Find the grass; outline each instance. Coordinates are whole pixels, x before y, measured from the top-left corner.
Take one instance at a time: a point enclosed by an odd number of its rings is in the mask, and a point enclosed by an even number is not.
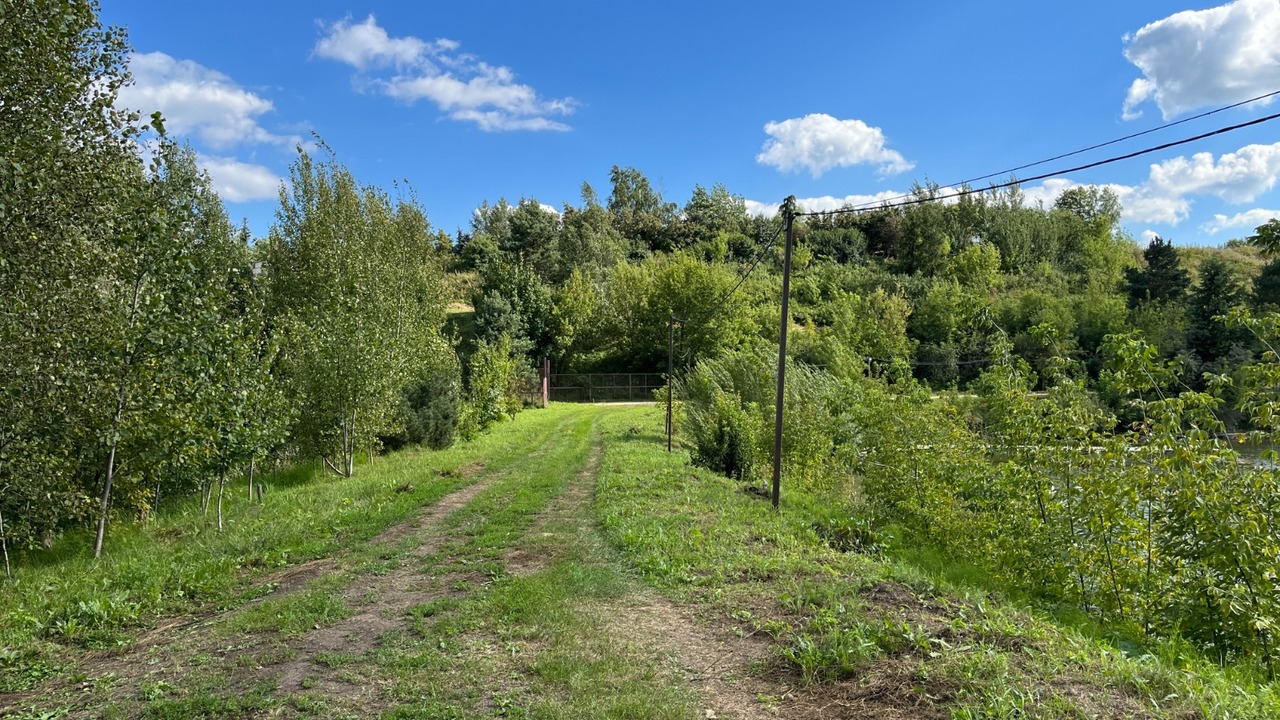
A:
[[[781,512],[726,478],[689,466],[687,452],[666,453],[653,409],[557,405],[525,414],[472,443],[441,452],[407,452],[383,458],[348,480],[296,473],[274,481],[265,507],[232,501],[227,532],[217,533],[188,505],[176,505],[148,524],[116,526],[107,558],[95,563],[77,548],[59,548],[22,566],[0,620],[0,693],[35,687],[36,696],[7,710],[12,717],[115,717],[652,718],[702,718],[701,703],[678,662],[618,618],[658,590],[718,630],[767,638],[773,653],[734,670],[738,678],[780,677],[792,690],[755,698],[766,709],[814,718],[843,702],[875,713],[907,712],[962,718],[1037,717],[1280,718],[1276,688],[1239,671],[1218,668],[1174,641],[1135,655],[1106,640],[1105,632],[1029,610],[977,568],[951,565],[925,548],[879,543],[887,534],[846,513],[841,504],[784,483]],[[420,514],[448,494],[475,484],[469,501],[432,524],[372,541],[391,526]],[[189,629],[125,653],[137,633],[176,620],[195,621]]]
[[[685,603],[701,604],[774,637],[778,656],[802,684],[828,683],[845,678],[896,677],[919,702],[957,718],[1025,717],[1066,718],[1102,716],[1280,718],[1280,692],[1244,670],[1221,669],[1174,640],[1135,655],[1108,641],[1105,630],[1073,618],[1058,624],[1046,613],[1008,602],[1009,595],[978,569],[947,563],[925,548],[856,552],[868,535],[856,518],[840,517],[840,503],[812,496],[784,481],[781,511],[731,481],[690,465],[685,451],[667,455],[654,439],[661,422],[650,410],[614,414],[602,420],[602,433],[613,439],[605,456],[597,501],[606,535],[651,582]]]
[[[23,650],[38,644],[63,682],[41,685],[44,694],[13,712],[35,713],[70,708],[93,717],[355,717],[692,718],[694,696],[660,658],[611,637],[608,616],[599,607],[637,589],[637,581],[584,517],[590,513],[589,487],[600,443],[597,422],[610,408],[558,406],[524,414],[479,441],[441,453],[407,453],[380,460],[350,480],[316,477],[275,484],[267,499],[278,506],[274,525],[301,525],[296,532],[269,531],[267,542],[249,535],[263,530],[248,503],[228,509],[233,522],[222,536],[204,532],[182,535],[214,542],[196,555],[183,555],[173,572],[213,576],[221,589],[217,594],[151,604],[139,602],[125,588],[154,586],[164,553],[181,552],[174,529],[201,522],[182,507],[146,526],[120,529],[109,560],[84,569],[92,583],[130,567],[135,581],[119,588],[139,609],[130,621],[103,624],[115,637],[95,644],[127,643],[138,630],[158,623],[163,613],[198,613],[196,627],[133,656],[123,679],[93,663],[76,665],[84,644],[59,635],[40,637],[16,623],[8,630]],[[481,482],[481,492],[436,525],[376,543],[368,540],[457,488]],[[345,624],[376,607],[388,589],[382,579],[417,589],[426,600],[401,606],[393,628],[365,638]],[[306,583],[260,599],[275,587],[259,581],[277,563],[228,563],[219,555],[246,545],[294,564],[290,574],[309,570]],[[24,584],[45,571],[84,562],[74,554],[22,569]],[[305,667],[299,688],[282,685],[279,667]],[[25,598],[25,609],[60,606],[60,599]],[[319,544],[306,527],[341,528]],[[15,659],[8,669],[35,672],[36,664]],[[336,687],[377,689],[369,694],[335,694]],[[191,558],[208,556],[210,566]],[[411,492],[394,492],[408,482]]]
[[[547,438],[547,424],[520,417],[496,432],[442,452],[407,451],[361,466],[353,479],[328,477],[315,468],[299,468],[267,480],[269,490],[264,505],[253,504],[234,491],[227,496],[226,530],[220,533],[200,511],[195,497],[166,508],[153,520],[143,523],[115,522],[109,530],[104,557],[94,560],[87,535],[62,538],[52,551],[33,554],[17,563],[14,579],[2,584],[5,601],[0,617],[0,692],[21,691],[59,672],[66,648],[106,648],[128,644],[133,634],[167,616],[191,613],[211,613],[237,605],[269,589],[254,585],[254,580],[267,572],[353,548],[443,496],[474,481],[466,467],[481,462],[493,472],[520,463],[527,448]]]

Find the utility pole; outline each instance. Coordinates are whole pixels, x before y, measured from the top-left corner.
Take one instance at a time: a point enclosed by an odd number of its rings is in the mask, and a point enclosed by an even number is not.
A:
[[[673,391],[674,369],[674,327],[678,319],[673,315],[669,317],[668,329],[669,341],[668,346],[667,401],[666,416],[667,450],[670,454],[672,450],[673,420]]]
[[[785,199],[781,209],[783,215],[785,238],[778,361],[773,468],[771,500],[775,509],[779,508],[783,433],[783,419],[788,328],[789,324],[789,289],[792,253],[794,241],[795,195]]]

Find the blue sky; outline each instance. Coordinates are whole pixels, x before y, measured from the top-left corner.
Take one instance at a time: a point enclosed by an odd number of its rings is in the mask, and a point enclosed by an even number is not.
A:
[[[672,202],[685,203],[696,185],[722,183],[762,212],[794,193],[809,210],[902,193],[919,180],[945,185],[1105,141],[1280,88],[1280,1],[1242,0],[1226,4],[1138,0],[1055,3],[997,0],[879,4],[844,2],[803,3],[789,9],[776,3],[400,2],[352,1],[178,3],[149,0],[102,0],[103,21],[129,28],[136,81],[121,101],[146,113],[162,110],[171,132],[193,144],[234,218],[246,217],[256,234],[265,234],[297,143],[317,131],[361,181],[386,186],[408,179],[436,228],[467,229],[473,209],[484,200],[534,198],[547,205],[577,204],[584,180],[606,197],[611,166],[635,166]],[[1111,184],[1125,204],[1124,227],[1139,240],[1155,232],[1180,244],[1221,244],[1280,214],[1280,119],[1180,148],[1026,187],[1028,202],[1049,202],[1071,184]],[[1280,111],[1280,103],[1256,103],[1041,169],[1056,169],[1185,137]]]

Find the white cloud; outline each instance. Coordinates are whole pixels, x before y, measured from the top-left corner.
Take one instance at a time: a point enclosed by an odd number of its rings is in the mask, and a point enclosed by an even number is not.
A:
[[[915,166],[896,151],[888,149],[883,131],[856,119],[842,120],[826,114],[819,113],[777,122],[768,122],[763,130],[771,136],[755,159],[759,164],[772,166],[783,171],[808,169],[815,178],[836,167],[847,167],[861,164],[876,165],[881,175],[897,174],[911,169]]]
[[[345,19],[330,25],[313,50],[317,56],[345,63],[364,73],[378,69],[394,68],[390,75],[361,77],[361,83],[395,99],[409,103],[427,99],[454,120],[474,123],[483,131],[567,131],[571,127],[556,118],[572,114],[579,103],[572,98],[543,99],[532,86],[517,82],[515,73],[507,67],[490,65],[471,55],[457,52],[460,44],[453,40],[439,39],[430,42],[414,37],[392,38],[371,14],[364,22],[355,24]]]
[[[1166,119],[1200,107],[1229,104],[1267,93],[1280,87],[1280,43],[1275,42],[1280,33],[1280,4],[1274,0],[1238,0],[1221,6],[1204,10],[1180,12],[1147,25],[1125,38],[1125,57],[1142,71],[1143,77],[1134,80],[1128,91],[1123,110],[1124,119],[1133,119],[1143,114],[1139,106],[1153,99]]]
[[[1141,236],[1143,239],[1143,247],[1148,246],[1158,237],[1160,237],[1158,233],[1150,229],[1146,229],[1141,232]]]
[[[262,128],[258,118],[273,111],[273,103],[241,87],[225,75],[189,60],[178,60],[162,52],[132,54],[128,66],[135,82],[119,92],[119,105],[141,112],[144,117],[157,110],[162,113],[167,130],[172,134],[192,136],[210,147],[224,149],[247,143],[292,146],[301,140],[295,135],[279,135]]]
[[[1151,166],[1151,173],[1147,184],[1162,194],[1175,195],[1199,194],[1215,196],[1232,203],[1250,202],[1260,194],[1273,188],[1280,174],[1280,142],[1270,145],[1249,145],[1235,152],[1222,155],[1215,161],[1212,153],[1205,152],[1197,153],[1190,158],[1178,157]]]
[[[1256,208],[1230,216],[1222,214],[1215,214],[1213,220],[1202,225],[1200,230],[1208,234],[1217,234],[1229,229],[1244,228],[1251,234],[1258,227],[1275,218],[1280,217],[1280,210],[1271,210]]]
[[[264,166],[242,162],[233,158],[199,155],[198,160],[200,166],[209,173],[214,189],[222,199],[233,202],[243,202],[277,198],[283,179]]]
[[[377,25],[375,17],[371,15],[363,23],[352,24],[349,18],[339,21],[328,28],[328,34],[317,42],[313,52],[318,56],[343,62],[364,71],[372,67],[393,66],[400,67],[415,64],[430,51],[429,43],[415,37],[391,38],[385,30]]]
[[[1213,196],[1233,204],[1252,202],[1261,194],[1273,188],[1280,177],[1280,142],[1273,145],[1251,145],[1215,158],[1211,152],[1198,153],[1190,157],[1180,156],[1150,165],[1147,179],[1138,185],[1107,184],[1100,186],[1113,190],[1122,203],[1124,220],[1131,222],[1147,222],[1177,225],[1190,215],[1195,196]],[[1038,201],[1049,207],[1061,193],[1081,184],[1066,178],[1053,178],[1035,186],[1025,186],[1022,192],[1031,205]]]

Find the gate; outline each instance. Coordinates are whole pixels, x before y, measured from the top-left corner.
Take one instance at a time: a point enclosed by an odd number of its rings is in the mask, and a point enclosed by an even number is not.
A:
[[[650,402],[654,400],[654,391],[665,386],[664,375],[657,373],[568,373],[551,375],[548,390],[550,400],[554,402],[578,402],[582,403],[605,402]]]

